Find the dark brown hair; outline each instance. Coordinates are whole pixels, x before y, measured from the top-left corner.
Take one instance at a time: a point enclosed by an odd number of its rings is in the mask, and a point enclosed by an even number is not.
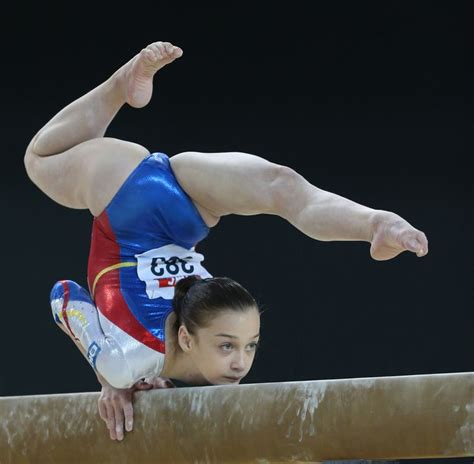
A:
[[[176,314],[176,319],[175,330],[177,331],[181,325],[185,325],[190,334],[194,334],[197,328],[206,327],[213,318],[224,311],[236,311],[243,312],[253,308],[258,310],[258,306],[255,300],[247,290],[241,285],[235,281],[227,277],[215,277],[202,279],[197,276],[189,276],[179,281],[175,288],[175,294],[173,300],[173,309]]]

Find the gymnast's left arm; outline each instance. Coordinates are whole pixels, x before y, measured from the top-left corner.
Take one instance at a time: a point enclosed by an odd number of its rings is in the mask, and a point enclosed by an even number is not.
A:
[[[133,408],[134,396],[137,391],[143,391],[162,388],[171,388],[175,386],[167,379],[159,377],[154,377],[146,380],[142,379],[138,381],[129,388],[117,388],[111,385],[101,373],[97,369],[93,369],[102,388],[98,401],[99,415],[106,425],[112,440],[123,440],[124,436],[124,431],[132,431],[134,423],[134,413]],[[85,358],[89,361],[85,350],[78,340],[73,340],[76,345]]]
[[[97,374],[98,378],[101,383],[102,387],[101,393],[98,401],[99,415],[105,422],[112,440],[123,440],[124,436],[124,431],[132,432],[134,423],[133,404],[136,391],[144,391],[161,388],[172,388],[173,384],[167,379],[159,377],[155,377],[146,381],[142,379],[135,383],[132,387],[124,389],[116,388],[110,385],[104,378]]]

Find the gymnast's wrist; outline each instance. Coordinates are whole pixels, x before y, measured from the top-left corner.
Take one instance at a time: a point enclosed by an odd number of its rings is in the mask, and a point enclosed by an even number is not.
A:
[[[97,378],[99,383],[100,383],[102,387],[109,387],[111,386],[106,380],[99,372],[95,371],[96,373]]]

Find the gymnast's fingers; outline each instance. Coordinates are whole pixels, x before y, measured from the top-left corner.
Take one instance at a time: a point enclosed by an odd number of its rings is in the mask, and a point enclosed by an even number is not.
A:
[[[128,432],[132,431],[133,427],[133,406],[132,402],[127,399],[122,402],[122,406],[125,419],[125,428]]]
[[[107,424],[107,412],[106,407],[102,398],[101,396],[98,401],[98,406],[99,414],[102,420]]]
[[[155,389],[170,388],[174,388],[175,386],[170,379],[166,378],[158,377],[154,377],[147,380],[153,386],[151,387]]]
[[[116,437],[119,441],[123,440],[124,434],[124,413],[122,403],[122,399],[114,398],[113,403],[113,412],[115,420],[115,431]]]
[[[100,416],[105,422],[110,434],[110,438],[114,440],[116,439],[115,426],[115,418],[114,411],[109,393],[107,388],[103,387],[98,403],[99,403],[99,412]]]
[[[115,420],[114,409],[111,403],[106,401],[105,405],[106,411],[106,417],[107,417],[106,421],[107,427],[109,431],[110,437],[112,440],[116,440],[115,424]]]

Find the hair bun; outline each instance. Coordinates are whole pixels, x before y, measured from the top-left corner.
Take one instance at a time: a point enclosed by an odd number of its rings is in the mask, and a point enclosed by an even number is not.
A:
[[[191,287],[198,281],[202,280],[200,276],[196,275],[192,275],[179,280],[175,287],[175,293],[173,299],[173,310],[177,313],[178,317],[181,312],[182,305],[183,301]]]

